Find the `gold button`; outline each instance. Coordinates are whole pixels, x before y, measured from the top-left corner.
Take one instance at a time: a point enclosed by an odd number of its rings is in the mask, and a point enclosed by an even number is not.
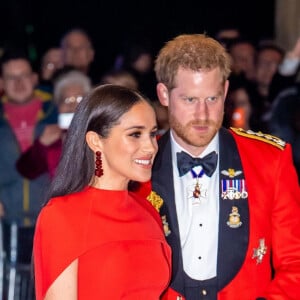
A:
[[[206,296],[207,294],[207,292],[204,288],[202,291],[202,295]]]

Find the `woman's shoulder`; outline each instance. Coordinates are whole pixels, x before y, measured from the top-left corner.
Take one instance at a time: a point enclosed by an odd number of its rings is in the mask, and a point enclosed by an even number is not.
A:
[[[59,228],[73,226],[78,224],[78,217],[84,213],[87,208],[88,210],[89,197],[86,197],[86,191],[85,189],[82,191],[66,195],[54,197],[49,200],[47,204],[43,207],[39,215],[40,222],[47,223],[57,223],[59,226]]]

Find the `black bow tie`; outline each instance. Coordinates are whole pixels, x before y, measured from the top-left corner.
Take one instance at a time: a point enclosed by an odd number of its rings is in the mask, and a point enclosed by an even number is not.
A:
[[[194,158],[192,157],[188,154],[184,152],[177,153],[177,164],[179,172],[179,175],[182,176],[188,172],[193,168],[197,166],[201,165],[205,174],[210,177],[211,177],[215,170],[217,165],[217,160],[218,156],[216,152],[214,151],[202,158]]]

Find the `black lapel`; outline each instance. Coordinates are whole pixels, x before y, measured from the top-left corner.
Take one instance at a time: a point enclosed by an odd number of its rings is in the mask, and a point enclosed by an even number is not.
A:
[[[164,200],[163,205],[160,210],[160,215],[166,220],[170,233],[165,237],[172,248],[172,287],[176,289],[179,292],[183,294],[184,290],[182,274],[182,262],[180,241],[179,234],[179,228],[176,211],[173,181],[173,172],[171,152],[170,133],[169,131],[159,139],[159,149],[154,164],[152,172],[152,189]]]
[[[219,230],[218,253],[217,273],[218,283],[218,289],[220,290],[231,281],[240,269],[244,261],[247,250],[249,237],[249,215],[248,200],[246,190],[243,193],[243,188],[245,176],[235,140],[228,130],[223,128],[219,131],[220,151],[220,167],[219,171],[220,177],[220,195]],[[242,222],[241,226],[238,222],[231,222],[230,215],[236,208],[240,217],[240,221],[238,217],[233,220]],[[234,194],[236,199],[232,199]]]

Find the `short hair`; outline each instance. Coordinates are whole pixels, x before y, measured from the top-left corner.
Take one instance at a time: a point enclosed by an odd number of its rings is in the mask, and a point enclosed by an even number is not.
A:
[[[72,29],[66,32],[62,37],[60,41],[60,45],[62,49],[63,47],[64,49],[66,40],[71,34],[79,34],[83,36],[87,39],[89,43],[91,48],[93,48],[93,44],[91,39],[88,33],[84,29],[80,28],[72,28]]]
[[[264,51],[271,50],[277,52],[283,59],[285,54],[285,53],[284,49],[277,45],[273,43],[269,43],[265,42],[258,46],[257,51],[258,56],[260,53]]]
[[[104,74],[101,78],[101,84],[106,84],[108,83],[115,84],[123,86],[134,89],[138,89],[138,82],[136,78],[130,73],[124,70],[113,70]]]
[[[101,85],[93,89],[79,104],[74,115],[65,140],[62,154],[55,177],[53,179],[47,196],[48,200],[53,197],[64,195],[79,191],[89,184],[94,174],[95,167],[94,162],[94,154],[87,144],[85,136],[88,131],[93,131],[103,138],[107,138],[110,134],[110,130],[120,122],[120,118],[136,104],[143,101],[148,103],[152,107],[149,101],[137,91],[118,85],[107,84]]]
[[[79,71],[75,70],[72,70],[63,74],[62,74],[56,78],[54,82],[53,95],[53,99],[57,106],[58,105],[59,105],[63,99],[62,98],[62,92],[65,87],[72,85],[77,85],[82,86],[83,90],[84,90],[84,94],[88,94],[90,91],[92,87],[90,78],[86,75]]]
[[[13,49],[6,49],[1,57],[0,64],[0,76],[4,75],[3,74],[3,69],[4,65],[13,60],[23,60],[27,62],[32,70],[33,68],[33,67],[28,55],[26,51],[22,49],[17,49],[11,48]]]
[[[216,40],[204,34],[184,34],[176,37],[172,40],[166,43],[164,47],[160,51],[155,61],[155,71],[158,82],[164,83],[169,90],[173,89],[175,86],[175,77],[179,68],[190,69],[194,71],[205,70],[211,70],[218,67],[220,68],[224,83],[228,78],[230,73],[231,59],[225,48]]]

